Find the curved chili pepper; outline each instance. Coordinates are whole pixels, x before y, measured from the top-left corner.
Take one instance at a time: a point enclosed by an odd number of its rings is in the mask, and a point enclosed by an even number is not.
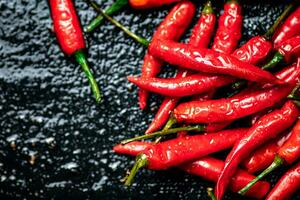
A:
[[[290,164],[291,164],[295,161],[300,158],[300,120],[298,120],[292,131],[291,135],[288,139],[283,145],[284,146],[280,147],[273,161],[273,163],[254,179],[246,186],[241,190],[240,189],[239,193],[243,194],[257,181],[261,179],[285,163]]]
[[[207,1],[201,13],[201,15],[197,23],[194,27],[192,31],[192,33],[190,37],[189,44],[199,48],[202,47],[207,47],[210,41],[214,28],[216,20],[216,17],[213,11],[210,1]],[[167,121],[171,112],[175,107],[177,104],[179,100],[178,98],[165,98],[162,103],[154,118],[154,119],[148,128],[145,133],[148,134],[161,128]],[[179,68],[175,78],[181,78],[185,77],[190,74],[187,70]]]
[[[230,55],[219,53],[209,49],[198,49],[186,44],[177,43],[172,41],[162,40],[154,40],[149,47],[149,51],[152,55],[157,57],[171,64],[179,66],[185,68],[200,71],[207,73],[220,74],[229,75],[240,78],[257,82],[262,83],[270,82],[273,83],[282,83],[275,78],[272,74],[257,67],[253,65],[240,61],[234,57]]]
[[[220,16],[218,26],[214,40],[214,42],[212,46],[212,50],[223,53],[231,54],[236,48],[240,39],[242,35],[241,31],[242,29],[242,17],[241,12],[242,8],[239,4],[238,0],[229,0],[224,6],[224,13]]]
[[[158,0],[160,1],[156,0],[129,0],[129,2],[131,6],[132,7],[136,9],[144,9],[156,7],[160,7],[161,6],[170,4],[176,2],[183,1],[181,0]]]
[[[291,62],[294,58],[296,58],[300,56],[300,35],[299,35],[292,38],[288,39],[281,43],[281,44],[274,56],[267,64],[262,67],[265,68],[272,68],[276,66],[278,64],[284,61],[287,63]]]
[[[234,130],[229,130],[203,135],[187,136],[182,138],[178,138],[153,145],[150,146],[146,149],[137,157],[137,161],[133,167],[124,185],[130,185],[133,179],[139,168],[147,166],[147,168],[155,170],[160,170],[169,168],[173,166],[176,166],[185,162],[191,161],[209,154],[220,151],[226,149],[230,147],[249,130],[247,129],[232,129]]]
[[[227,157],[225,163],[225,165],[219,178],[215,190],[215,194],[218,200],[222,199],[222,197],[228,185],[230,178],[235,172],[240,162],[245,158],[255,149],[264,143],[271,139],[275,137],[280,133],[292,125],[299,115],[299,111],[297,106],[291,101],[288,101],[280,110],[276,110],[268,114],[263,117],[254,125],[250,129],[238,142],[236,142],[233,148]]]
[[[131,76],[127,77],[128,81],[133,83],[139,87],[146,90],[166,96],[177,97],[181,97],[188,96],[196,94],[204,93],[219,87],[232,83],[233,78],[229,76],[225,76],[204,74],[196,74],[182,78],[145,78],[133,77]]]
[[[294,193],[298,191],[299,191],[300,185],[300,160],[299,162],[284,174],[274,187],[266,198],[266,200],[285,200],[289,199],[292,195]]]
[[[152,42],[158,39],[163,39],[178,40],[187,28],[191,21],[195,12],[195,6],[189,1],[183,1],[185,2],[178,3],[170,12],[162,23],[160,24],[153,37]],[[142,77],[154,77],[160,72],[163,62],[160,60],[154,57],[148,52],[145,57],[144,62],[142,68]],[[143,90],[139,90],[139,103],[142,110],[146,107],[149,94],[148,91]]]
[[[293,37],[300,34],[300,8],[298,7],[284,22],[275,32],[272,38],[273,44],[274,42],[274,47],[277,49],[280,45],[284,41]]]
[[[107,15],[111,15],[118,11],[126,5],[128,4],[128,0],[116,0],[109,8],[104,11]],[[85,32],[87,32],[89,33],[93,31],[102,23],[103,23],[104,19],[103,15],[101,14],[94,18],[90,24],[86,27]]]
[[[282,135],[281,135],[275,139],[272,140],[258,149],[251,153],[251,155],[242,162],[242,166],[250,173],[255,173],[264,169],[270,165],[274,159],[276,154],[279,149],[283,144],[289,137],[290,136],[290,132],[287,133]]]
[[[57,38],[61,48],[64,53],[68,55],[73,55],[78,63],[80,64],[88,80],[94,95],[97,102],[101,102],[101,97],[100,93],[99,88],[95,79],[93,76],[88,64],[87,60],[82,50],[86,48],[85,43],[83,36],[82,30],[73,4],[71,0],[51,0],[49,2],[54,29]]]
[[[224,165],[223,161],[216,159],[212,157],[204,157],[192,162],[177,166],[178,167],[186,172],[194,175],[199,176],[209,181],[216,182],[221,171]],[[153,144],[146,142],[139,142],[135,141],[137,142],[133,142],[123,145],[119,144],[114,147],[114,152],[127,155],[136,156],[140,153],[147,148]],[[230,190],[234,192],[238,192],[242,188],[255,177],[247,172],[242,170],[238,170],[238,171],[233,177],[229,185]],[[247,196],[255,198],[260,199],[266,195],[269,190],[270,186],[268,182],[263,182],[259,182],[246,193],[246,197]]]

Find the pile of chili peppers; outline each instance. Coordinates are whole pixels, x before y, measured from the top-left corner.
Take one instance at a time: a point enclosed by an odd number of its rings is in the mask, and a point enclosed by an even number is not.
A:
[[[254,36],[241,46],[239,44],[242,33],[242,4],[237,0],[230,0],[225,2],[222,14],[217,18],[210,0],[203,5],[199,19],[193,28],[188,43],[177,42],[193,21],[196,7],[190,0],[118,0],[104,12],[94,1],[86,0],[99,14],[85,30],[90,33],[106,19],[114,24],[135,40],[148,47],[142,67],[140,76],[129,76],[127,80],[139,87],[139,106],[145,110],[150,92],[162,95],[164,99],[153,121],[143,135],[125,140],[114,147],[114,152],[137,157],[131,172],[125,177],[125,185],[129,186],[139,169],[145,167],[152,170],[164,170],[174,167],[216,183],[213,195],[211,188],[207,192],[211,198],[221,200],[227,189],[237,193],[258,199],[287,199],[294,193],[300,190],[300,100],[299,96],[300,74],[300,9],[298,0],[288,5],[271,27],[264,35]],[[83,68],[89,80],[96,98],[100,100],[99,90],[82,51],[85,47],[83,36],[72,2],[68,0],[50,0],[50,4],[56,35],[63,51],[68,55],[73,55]],[[151,41],[145,39],[134,34],[110,16],[127,4],[136,9],[152,8],[173,3],[177,2],[156,30]],[[264,177],[282,165],[290,166],[294,164],[270,191],[271,186]],[[157,77],[165,63],[178,67],[176,77],[163,78]],[[228,153],[226,157],[215,157],[214,153],[224,151]],[[172,137],[164,138],[170,134],[178,134]],[[153,142],[140,140],[153,139]],[[227,91],[219,94],[221,89]]]

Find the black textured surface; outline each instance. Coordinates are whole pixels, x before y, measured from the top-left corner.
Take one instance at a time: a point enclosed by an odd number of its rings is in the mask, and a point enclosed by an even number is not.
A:
[[[51,22],[47,1],[27,0],[12,1],[0,0],[0,138],[0,199],[25,199],[46,198],[61,199],[65,198],[84,199],[208,199],[205,189],[212,184],[174,169],[162,172],[152,172],[144,170],[136,177],[134,186],[130,189],[125,189],[119,180],[124,176],[125,170],[131,167],[133,159],[112,154],[112,146],[121,140],[143,132],[153,116],[151,110],[140,112],[137,102],[136,88],[126,82],[125,76],[132,74],[139,74],[145,50],[142,46],[134,42],[109,23],[106,23],[93,34],[86,36],[89,47],[89,60],[103,91],[104,100],[100,105],[96,105],[91,95],[87,81],[79,67],[61,53],[51,29]],[[243,4],[244,20],[243,41],[262,32],[271,25],[282,9],[285,1],[248,1]],[[149,11],[134,11],[128,7],[114,17],[138,34],[150,38],[155,28],[165,16],[170,7],[166,7]],[[82,1],[77,0],[76,5],[82,24],[86,25],[95,16],[95,12]],[[158,108],[160,99],[158,96],[153,96],[151,103],[152,112]],[[267,178],[275,182],[285,169]],[[224,199],[240,199],[237,195],[228,193]],[[104,7],[111,4],[112,0],[99,2]],[[222,2],[218,1],[217,11],[222,10]],[[166,68],[165,73],[171,73],[174,68]],[[299,192],[291,199],[300,199]]]

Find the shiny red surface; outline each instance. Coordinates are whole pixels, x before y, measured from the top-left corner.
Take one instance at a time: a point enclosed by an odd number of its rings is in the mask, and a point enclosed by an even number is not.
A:
[[[278,50],[284,57],[285,61],[289,63],[290,62],[294,59],[298,58],[300,55],[300,35],[297,36],[284,41],[280,46]]]
[[[157,7],[169,4],[180,1],[183,1],[181,0],[129,0],[129,2],[131,6],[132,7],[136,9],[145,9],[150,8]]]

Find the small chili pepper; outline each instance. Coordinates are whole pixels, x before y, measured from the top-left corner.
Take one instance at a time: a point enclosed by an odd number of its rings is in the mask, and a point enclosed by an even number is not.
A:
[[[300,158],[300,120],[298,120],[292,131],[291,135],[283,145],[284,146],[280,147],[274,159],[273,163],[254,179],[246,186],[238,192],[243,195],[255,182],[261,179],[282,165],[286,163],[291,164]]]
[[[207,1],[205,4],[200,17],[197,23],[193,28],[192,33],[190,37],[189,44],[194,46],[198,48],[203,47],[207,47],[210,41],[214,28],[216,20],[216,16],[213,11],[212,4],[211,6],[211,1]],[[154,118],[154,119],[148,128],[145,133],[148,134],[152,132],[160,129],[167,121],[171,112],[177,104],[179,100],[178,98],[165,98],[162,103]],[[190,74],[187,70],[179,68],[175,78],[181,78],[185,77]]]
[[[266,200],[285,200],[289,199],[292,195],[294,193],[298,191],[299,191],[300,185],[300,160],[299,162],[284,174],[274,187],[266,198]]]
[[[238,0],[230,0],[225,3],[224,8],[224,13],[220,16],[218,26],[212,47],[212,50],[223,53],[231,54],[236,48],[240,39],[242,35],[241,31],[242,29],[242,18],[241,11],[242,9],[240,5]]]
[[[104,11],[107,15],[111,15],[115,13],[128,4],[128,0],[116,0],[109,8]],[[104,19],[103,15],[99,14],[96,18],[94,18],[90,24],[86,27],[85,32],[87,32],[89,33],[93,31],[102,23],[103,23]]]
[[[266,144],[251,153],[251,155],[242,162],[242,166],[250,173],[255,173],[264,169],[270,165],[274,159],[276,154],[279,149],[288,138],[289,138],[290,134],[289,132],[286,133],[281,135],[275,139],[274,139],[270,141]]]
[[[183,0],[159,0],[161,1],[153,0],[129,0],[131,7],[135,8],[136,9],[144,9],[158,7],[165,5],[172,4],[172,3],[181,1]]]
[[[195,6],[189,1],[185,1],[177,4],[170,12],[164,20],[159,26],[152,38],[152,42],[158,39],[178,40],[182,35],[187,28],[191,21],[194,15],[195,11]],[[147,51],[142,68],[142,77],[154,77],[160,72],[163,62],[153,56]],[[146,107],[149,94],[148,91],[140,89],[139,92],[139,103],[142,110]]]
[[[73,55],[78,63],[80,64],[88,80],[94,95],[97,102],[101,102],[101,97],[99,89],[96,81],[92,74],[92,73],[88,65],[88,63],[83,51],[86,47],[81,27],[73,4],[71,0],[52,0],[49,1],[52,19],[53,19],[53,24],[55,33],[61,48],[64,53],[68,55]]]
[[[199,176],[209,181],[216,182],[221,171],[224,165],[223,161],[216,159],[212,157],[204,157],[192,162],[177,166],[178,167],[186,172],[194,175]],[[137,142],[133,142],[123,145],[119,144],[114,147],[114,152],[127,155],[136,156],[153,144],[146,142],[141,142],[135,141]],[[250,174],[243,170],[238,170],[231,180],[229,187],[232,192],[237,192],[253,179],[256,178]],[[268,182],[259,182],[247,192],[246,195],[247,196],[255,198],[260,199],[266,195],[269,190],[270,186]]]
[[[289,63],[295,58],[299,57],[300,55],[300,35],[299,35],[292,38],[288,39],[281,43],[281,44],[274,56],[268,63],[263,66],[263,68],[273,68],[278,64],[284,61],[284,62]]]
[[[149,45],[149,50],[152,55],[174,65],[177,65],[184,68],[200,71],[207,73],[220,74],[229,75],[240,78],[257,82],[262,83],[270,82],[273,83],[281,83],[281,81],[277,80],[272,74],[257,67],[253,65],[240,61],[234,57],[226,54],[219,53],[209,49],[198,49],[186,44],[177,43],[172,41],[162,40],[156,40]]]
[[[300,8],[298,7],[284,22],[275,32],[272,38],[272,40],[276,49],[280,46],[280,44],[286,40],[291,38],[295,36],[300,34]]]
[[[298,108],[292,101],[288,101],[280,110],[276,110],[268,114],[263,117],[254,125],[250,129],[240,140],[236,142],[233,148],[227,157],[225,163],[225,165],[219,178],[215,190],[215,194],[218,200],[222,199],[224,193],[227,187],[231,177],[235,172],[240,162],[248,156],[251,152],[264,143],[271,139],[275,137],[280,133],[291,126],[297,118],[299,116],[299,112]]]
[[[218,87],[224,86],[232,82],[233,78],[229,76],[225,76],[204,74],[196,74],[182,78],[142,78],[130,76],[127,78],[129,82],[131,82],[143,89],[166,96],[173,97],[181,97],[188,96],[196,94],[204,93],[214,89]]]
[[[226,149],[230,147],[240,138],[246,133],[248,129],[232,129],[234,130],[229,130],[203,135],[188,136],[181,138],[177,138],[153,145],[146,149],[137,156],[137,161],[133,167],[124,185],[131,185],[133,179],[139,168],[147,166],[147,168],[155,170],[160,170],[169,168],[173,166],[176,166],[185,162],[191,161],[209,154],[220,151]]]

